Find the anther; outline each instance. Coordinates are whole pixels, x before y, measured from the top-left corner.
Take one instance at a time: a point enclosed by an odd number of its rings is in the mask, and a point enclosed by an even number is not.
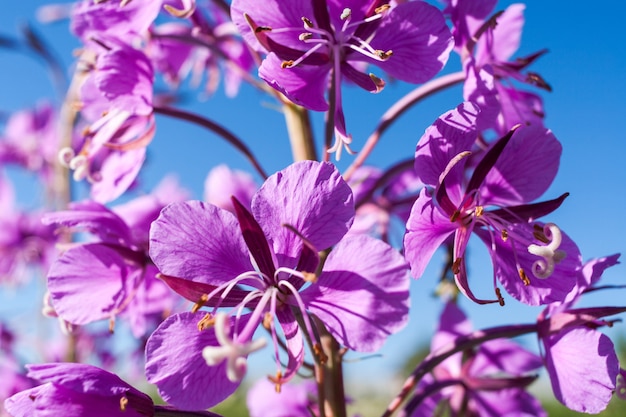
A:
[[[271,382],[275,384],[275,390],[276,394],[281,392],[282,380],[282,373],[281,371],[277,371],[276,376],[268,376],[268,378]]]
[[[287,60],[289,61],[284,61],[281,63],[281,67],[282,69],[289,68],[292,66],[293,66],[294,62],[293,60]]]
[[[342,20],[345,20],[349,18],[351,15],[351,9],[347,8],[344,8],[340,16],[341,21]]]
[[[456,221],[460,215],[461,214],[459,210],[455,210],[451,216],[450,215],[450,220],[452,223],[456,222]]]
[[[509,234],[508,236],[508,231],[506,229],[502,229],[501,234],[501,236],[502,240],[506,242],[506,239],[507,241]]]
[[[114,332],[115,322],[115,317],[111,317],[109,321],[109,325],[108,329],[111,334],[115,333]]]
[[[525,286],[526,286],[530,285],[530,281],[524,270],[521,267],[518,271],[519,275],[520,278]]]
[[[482,206],[476,206],[475,209],[474,213],[476,217],[480,217],[484,212],[484,207]]]
[[[273,322],[273,316],[271,312],[266,312],[263,319],[262,323],[263,327],[267,330],[270,330],[272,322]]]
[[[456,275],[458,275],[460,272],[460,267],[462,260],[462,258],[458,258],[453,262],[452,267],[452,272]]]
[[[196,313],[200,308],[204,306],[204,305],[208,300],[208,294],[203,294],[199,299],[193,306],[191,310],[192,313]]]
[[[255,33],[258,33],[266,31],[271,31],[272,29],[271,27],[267,26],[256,26],[258,27],[254,28]]]
[[[375,52],[377,56],[383,60],[386,60],[393,55],[393,51],[391,50],[386,51],[386,52],[382,50],[376,50]]]
[[[495,290],[496,295],[498,300],[498,302],[500,306],[504,306],[505,305],[505,301],[501,294],[501,292],[500,288],[496,287]]]
[[[129,401],[128,400],[126,397],[121,397],[120,400],[120,410],[122,411],[126,411],[126,407]]]
[[[305,28],[313,28],[314,26],[313,22],[309,19],[305,17],[302,17],[301,20],[303,21]]]
[[[301,33],[298,37],[299,40],[301,41],[305,41],[312,38],[313,36],[313,34],[309,32],[304,32],[306,33]]]
[[[197,327],[200,332],[201,331],[205,330],[208,328],[212,327],[215,323],[215,319],[211,313],[207,313],[202,319],[201,318],[197,324]]]
[[[375,14],[380,14],[390,9],[392,7],[388,4],[384,4],[378,7],[374,10]]]

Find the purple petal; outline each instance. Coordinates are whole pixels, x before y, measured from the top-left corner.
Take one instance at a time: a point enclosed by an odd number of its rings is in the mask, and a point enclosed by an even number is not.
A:
[[[506,62],[519,48],[524,20],[524,14],[525,4],[512,4],[498,17],[496,26],[491,31],[490,35],[483,35],[478,41],[476,47],[476,59],[479,66],[495,61]]]
[[[65,252],[53,263],[48,274],[48,288],[50,292],[53,306],[60,317],[73,324],[83,325],[95,321],[114,317],[127,297],[132,296],[124,291],[128,281],[134,281],[140,277],[142,271],[124,258],[122,252],[118,249],[101,244],[86,244],[71,248]]]
[[[451,222],[449,218],[442,213],[439,208],[435,207],[432,199],[427,194],[424,188],[420,193],[411,211],[407,224],[407,231],[405,235],[403,244],[405,256],[411,267],[411,273],[413,277],[420,278],[430,260],[435,252],[458,227],[456,223]]]
[[[304,290],[301,295],[309,310],[321,320],[341,344],[357,351],[370,352],[377,350],[384,342],[387,337],[404,327],[408,319],[409,297],[409,282],[406,262],[398,252],[382,241],[363,235],[349,235],[336,245],[327,258],[322,274],[317,283]]]
[[[199,331],[197,325],[198,321],[205,315],[204,311],[195,314],[187,312],[171,316],[162,323],[148,340],[146,347],[146,376],[149,382],[157,385],[159,393],[164,400],[182,410],[202,410],[217,404],[233,393],[239,384],[230,382],[226,375],[226,361],[216,366],[208,366],[202,355],[203,348],[210,345],[215,346],[219,345],[212,329]]]
[[[512,375],[524,375],[536,370],[543,366],[542,359],[537,355],[523,348],[519,344],[507,339],[497,339],[483,343],[480,347],[471,367],[470,373],[475,376],[485,376],[494,375],[503,372]]]
[[[431,341],[431,352],[435,352],[439,349],[455,341],[459,337],[472,333],[472,324],[457,304],[453,302],[447,302],[440,316],[438,328]]]
[[[152,225],[150,236],[150,256],[163,274],[199,282],[218,285],[231,280],[242,273],[254,270],[249,258],[248,251],[234,216],[229,212],[199,201],[190,201],[182,203],[173,203],[163,209],[159,217]]]
[[[392,76],[401,80],[412,83],[423,83],[435,76],[445,65],[453,45],[452,37],[441,12],[436,8],[424,2],[419,1],[400,4],[389,11],[382,21],[370,43],[373,48],[385,51],[393,50],[393,56],[382,62],[367,58],[368,62],[379,67]],[[359,54],[350,54],[351,58]]]
[[[303,65],[290,68],[281,68],[282,61],[275,53],[270,53],[263,61],[259,69],[259,77],[266,81],[269,85],[281,92],[294,103],[314,111],[325,111],[329,108],[325,96],[328,85],[328,77],[330,69],[330,65]]]
[[[298,384],[286,384],[282,385],[280,393],[276,392],[275,385],[263,377],[257,381],[250,389],[247,394],[247,404],[251,417],[310,417],[311,396],[316,395],[316,386],[309,381]]]
[[[540,258],[527,251],[527,247],[520,247],[518,242],[514,249],[510,243],[510,238],[506,243],[498,236],[494,238],[483,229],[474,230],[490,249],[495,242],[495,253],[491,253],[497,277],[510,295],[522,302],[531,305],[538,305],[564,301],[568,295],[574,288],[577,281],[577,274],[582,262],[580,252],[577,246],[566,234],[562,232],[562,243],[559,249],[565,251],[567,255],[563,260],[556,264],[552,275],[544,279],[539,279],[532,274],[532,264]],[[531,282],[526,286],[519,275],[517,260]],[[509,233],[518,233],[530,235],[532,231],[524,231],[519,226],[510,228]],[[538,240],[533,243],[544,245]]]
[[[227,165],[223,164],[212,169],[209,173],[205,181],[204,188],[204,200],[223,209],[234,212],[234,209],[232,205],[231,196],[236,197],[238,201],[248,209],[250,209],[252,198],[258,187],[250,174],[242,171],[233,171]]]
[[[619,364],[613,344],[609,338],[600,332],[586,328],[573,328],[542,339],[546,351],[545,360],[554,393],[557,399],[569,408],[575,411],[594,414],[598,413],[605,409],[611,399],[619,369]]]
[[[482,391],[474,393],[473,398],[473,409],[475,409],[476,415],[490,417],[513,416],[522,416],[527,417],[531,416],[538,417],[545,417],[547,414],[537,399],[522,389],[512,388],[510,389],[503,389],[495,391]]]
[[[35,406],[33,398],[45,392],[49,389],[50,385],[44,385],[22,391],[7,398],[4,402],[4,407],[11,417],[35,417]]]
[[[539,126],[521,126],[513,134],[511,139],[498,158],[494,168],[490,170],[480,190],[483,203],[504,206],[529,202],[539,197],[548,189],[556,175],[559,165],[562,147],[551,131]]]
[[[328,248],[336,243],[346,234],[352,223],[355,214],[352,191],[333,164],[310,161],[303,161],[291,165],[285,169],[269,177],[252,200],[252,212],[263,229],[279,260],[279,265],[287,266],[300,256],[302,241],[294,232],[282,225],[287,224],[291,226],[306,238],[318,251]]]
[[[425,132],[417,144],[415,155],[415,169],[419,179],[428,185],[435,186],[440,183],[440,177],[452,159],[462,152],[471,150],[473,144],[477,137],[476,120],[480,111],[476,105],[466,101],[456,108],[441,115]],[[448,184],[460,184],[463,173],[461,167],[455,169],[448,174]],[[456,165],[465,165],[461,163]]]
[[[276,317],[280,323],[287,346],[288,361],[285,374],[282,377],[288,380],[294,376],[299,370],[304,360],[305,351],[304,348],[304,341],[298,324],[294,315],[288,310],[276,310]]]
[[[96,201],[104,204],[113,201],[124,193],[134,182],[143,164],[146,154],[145,146],[137,149],[129,150],[121,152],[117,151],[111,152],[105,159],[100,168],[101,180],[92,184],[91,193],[91,197]]]

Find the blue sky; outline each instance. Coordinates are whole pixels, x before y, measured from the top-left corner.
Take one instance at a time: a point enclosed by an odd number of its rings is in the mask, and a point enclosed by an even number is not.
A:
[[[553,92],[544,94],[547,127],[551,128],[564,147],[559,175],[544,197],[553,198],[565,192],[571,194],[562,207],[549,217],[577,242],[585,259],[626,251],[626,164],[624,160],[626,153],[626,48],[623,42],[623,18],[626,6],[622,1],[612,0],[596,5],[587,1],[564,2],[529,0],[526,4],[526,24],[521,48],[517,56],[523,56],[544,48],[550,51],[531,68],[543,76],[553,87]],[[150,146],[149,161],[142,177],[147,190],[168,173],[176,171],[182,183],[200,197],[205,176],[213,166],[225,162],[236,168],[252,171],[247,162],[231,147],[211,134],[183,123],[159,117],[157,137]],[[215,96],[193,105],[191,109],[218,121],[244,139],[270,173],[290,164],[290,154],[282,115],[273,108],[276,104],[251,88],[244,88],[236,99],[225,98],[221,89]],[[0,49],[0,112],[7,112],[31,106],[42,98],[58,99],[43,65],[37,60]],[[412,154],[417,141],[426,127],[440,114],[454,107],[462,100],[459,87],[417,105],[385,134],[370,162],[384,167]],[[409,327],[398,336],[391,339],[382,353],[394,363],[412,347],[425,340],[433,329],[438,307],[429,297],[438,274],[437,255],[424,277],[413,283],[413,310]],[[354,136],[356,150],[374,128],[380,115],[411,87],[399,83],[374,96],[351,87],[344,93],[348,128]],[[32,22],[66,65],[72,62],[72,49],[79,46],[68,32],[66,24],[40,25],[34,21],[35,10],[46,1],[23,0],[5,5],[0,16],[0,34],[16,36],[20,22]],[[506,307],[488,306],[477,308],[464,301],[463,306],[471,310],[476,328],[507,323],[503,319],[531,321],[539,311],[520,305],[509,297]],[[485,253],[476,245],[473,253],[479,258],[470,264],[473,289],[478,293],[489,294],[487,283],[491,276]],[[626,291],[590,297],[589,303],[624,304]],[[625,265],[618,265],[605,273],[605,282],[617,284],[625,281]],[[26,206],[34,200],[31,190],[25,185],[17,191]],[[318,135],[323,131],[322,115],[314,115],[315,130]],[[386,369],[387,359],[371,359],[371,366]],[[352,158],[345,154],[339,166],[344,169]],[[453,55],[450,64],[453,69],[458,68],[458,59]],[[502,1],[497,8],[501,9],[514,2]],[[622,325],[611,332],[626,334]],[[359,364],[353,368],[370,366]]]

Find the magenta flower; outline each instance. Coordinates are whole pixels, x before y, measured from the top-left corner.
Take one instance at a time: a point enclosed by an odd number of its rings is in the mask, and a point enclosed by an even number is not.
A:
[[[160,321],[164,312],[173,308],[173,294],[156,276],[158,271],[147,256],[149,227],[160,211],[168,202],[184,200],[187,194],[177,189],[174,184],[164,182],[153,194],[143,196],[111,209],[94,202],[73,203],[69,210],[48,214],[44,220],[48,224],[57,224],[88,232],[98,237],[96,242],[72,245],[57,258],[48,272],[48,285],[52,306],[59,317],[72,324],[81,325],[101,320],[109,320],[111,329],[114,325],[116,317],[120,315],[129,321],[135,337],[140,337],[150,330],[155,320]]]
[[[259,70],[259,76],[295,103],[312,110],[325,111],[330,108],[325,96],[330,81],[330,100],[333,104],[336,141],[330,151],[336,151],[338,159],[343,146],[350,150],[351,137],[346,130],[341,95],[341,81],[346,79],[371,92],[379,92],[385,83],[375,75],[364,74],[364,65],[374,64],[393,77],[411,83],[422,83],[433,77],[446,63],[452,45],[451,36],[440,10],[421,1],[408,2],[391,7],[383,2],[358,0],[347,3],[334,0],[301,0],[286,2],[275,0],[260,3],[253,0],[234,0],[231,9],[232,18],[245,39],[256,51],[268,53]]]
[[[201,409],[216,404],[234,391],[245,372],[247,354],[264,347],[264,340],[252,340],[253,334],[261,324],[269,330],[275,353],[277,373],[273,380],[279,386],[294,376],[305,358],[303,331],[313,341],[315,354],[320,354],[314,322],[309,319],[310,314],[315,315],[341,344],[357,351],[370,352],[379,348],[388,336],[406,325],[408,309],[408,285],[407,266],[401,255],[385,243],[366,236],[345,236],[354,218],[353,194],[334,166],[328,163],[305,161],[292,165],[269,178],[254,196],[250,213],[234,198],[236,215],[212,205],[194,201],[172,204],[165,208],[151,229],[150,255],[170,285],[199,306],[205,305],[214,307],[210,313],[185,313],[169,317],[148,340],[146,372],[149,381],[156,384],[165,400],[182,409]],[[318,250],[333,247],[318,277]],[[288,359],[283,367],[279,353],[278,337],[284,338]],[[304,328],[299,327],[296,316],[302,317]],[[217,307],[232,307],[226,312],[217,311]]]
[[[570,409],[585,413],[598,413],[606,408],[616,387],[616,380],[620,371],[619,361],[613,344],[609,337],[595,329],[612,323],[599,320],[603,316],[615,314],[615,309],[608,307],[604,308],[572,309],[572,305],[577,301],[583,293],[597,283],[605,269],[618,263],[619,254],[608,257],[589,261],[577,272],[578,282],[575,293],[563,303],[556,303],[549,306],[543,311],[538,320],[538,335],[543,348],[543,356],[555,397]]]
[[[542,203],[530,203],[545,192],[555,176],[558,168],[562,146],[548,129],[536,126],[522,126],[497,141],[476,160],[469,157],[477,138],[475,122],[479,111],[472,103],[465,103],[441,116],[425,133],[417,144],[415,167],[419,178],[435,190],[422,190],[412,209],[404,241],[405,254],[415,277],[420,277],[434,252],[447,240],[453,238],[453,271],[458,288],[472,300],[479,303],[503,301],[496,283],[496,277],[511,296],[527,304],[534,305],[563,301],[575,287],[577,271],[581,264],[579,249],[556,225],[539,223],[536,219],[555,210],[567,195]],[[469,287],[465,262],[465,250],[471,234],[475,234],[487,245],[494,268],[494,284],[497,300],[482,300],[475,297]]]
[[[60,158],[64,164],[74,171],[73,178],[77,180],[87,179],[92,186],[91,195],[93,199],[101,203],[110,202],[127,190],[134,181],[145,159],[146,147],[155,135],[155,123],[152,108],[153,93],[152,89],[154,75],[152,65],[144,53],[114,38],[100,39],[98,44],[93,46],[96,57],[88,74],[81,89],[81,115],[92,123],[82,133],[82,141],[74,148],[66,148],[61,151]]]
[[[537,378],[532,373],[542,366],[541,358],[507,339],[495,339],[482,344],[473,351],[460,352],[448,358],[434,369],[432,375],[424,378],[418,387],[416,395],[407,406],[408,415],[415,417],[424,417],[436,415],[436,411],[442,402],[446,402],[452,415],[499,416],[521,413],[525,415],[542,416],[546,415],[538,400],[524,389]],[[431,349],[432,355],[436,355],[438,350],[460,337],[471,333],[472,329],[470,322],[456,304],[448,302],[440,318],[439,327],[432,340]]]

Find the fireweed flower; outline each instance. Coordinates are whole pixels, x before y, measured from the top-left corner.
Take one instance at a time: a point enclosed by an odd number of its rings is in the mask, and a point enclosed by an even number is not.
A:
[[[257,51],[268,53],[259,70],[259,76],[295,103],[315,111],[332,111],[335,130],[335,143],[329,151],[335,152],[338,160],[343,147],[350,151],[351,136],[346,131],[341,95],[341,83],[344,78],[371,92],[379,92],[385,83],[373,74],[368,75],[363,72],[363,64],[374,64],[393,77],[411,83],[422,83],[433,77],[445,64],[452,46],[451,36],[440,10],[421,1],[415,1],[392,6],[381,1],[358,0],[347,3],[334,0],[301,0],[286,2],[275,0],[260,3],[253,0],[234,0],[231,9],[232,18],[246,41]],[[330,82],[329,104],[324,97]]]
[[[585,291],[592,289],[607,268],[617,264],[619,255],[614,255],[589,261],[577,273],[578,281],[575,292],[565,302],[550,304],[540,315],[538,321],[538,336],[542,349],[544,362],[548,373],[555,397],[568,408],[583,413],[598,413],[606,408],[616,387],[616,381],[620,368],[614,345],[609,337],[595,329],[612,323],[600,320],[603,316],[615,314],[614,309],[609,307],[602,308],[572,309],[573,305]]]
[[[317,388],[315,382],[310,380],[297,384],[288,384],[283,387],[280,392],[276,392],[275,385],[266,379],[260,379],[252,386],[248,392],[246,401],[251,417],[310,417],[314,409],[313,415],[317,415]]]
[[[206,305],[214,308],[209,312],[175,314],[164,321],[148,340],[146,372],[148,380],[156,385],[165,400],[182,409],[202,409],[216,404],[234,391],[245,371],[247,355],[263,346],[264,340],[253,340],[254,331],[261,325],[269,331],[275,352],[277,375],[271,379],[278,386],[292,378],[302,363],[305,355],[303,333],[312,341],[314,354],[321,355],[311,314],[316,316],[340,344],[357,351],[370,352],[380,347],[387,337],[405,325],[408,311],[408,267],[400,254],[383,242],[367,236],[345,236],[355,217],[352,192],[335,167],[328,163],[304,161],[292,165],[270,177],[254,196],[250,212],[234,199],[236,215],[215,206],[196,201],[172,204],[165,208],[151,228],[150,254],[166,282],[199,307]],[[333,247],[319,272],[318,250]],[[279,338],[283,338],[287,356],[281,361]],[[220,307],[231,307],[227,312],[215,310]]]
[[[146,148],[155,134],[155,123],[152,106],[154,73],[151,63],[144,53],[114,38],[106,38],[92,44],[92,48],[83,53],[84,57],[96,53],[95,62],[90,62],[88,57],[83,59],[88,73],[81,88],[80,100],[81,115],[91,123],[82,133],[82,139],[77,146],[61,149],[59,156],[61,162],[74,171],[73,176],[76,181],[87,179],[92,186],[91,195],[93,199],[101,203],[112,201],[126,191],[135,179],[145,158]]]
[[[546,415],[538,400],[524,389],[537,378],[532,373],[542,366],[541,358],[507,339],[497,339],[483,343],[473,351],[460,352],[448,358],[434,369],[432,374],[423,379],[419,385],[414,399],[408,403],[406,415],[414,417],[424,417],[436,415],[442,402],[446,402],[451,415],[490,416],[496,417],[521,413],[525,415],[542,416]],[[432,354],[436,355],[438,350],[460,337],[472,333],[471,324],[459,307],[449,301],[445,307],[440,318],[439,327],[432,340],[431,349]]]
[[[550,85],[538,74],[526,69],[546,51],[539,51],[528,56],[510,60],[519,47],[524,21],[523,13],[525,6],[521,4],[513,4],[500,14],[488,19],[488,14],[492,12],[496,2],[492,0],[460,0],[450,2],[444,13],[450,16],[453,26],[453,32],[457,49],[461,57],[467,76],[464,88],[464,100],[477,101],[481,103],[483,112],[481,118],[486,118],[484,124],[490,124],[502,136],[514,125],[528,123],[538,125],[542,125],[544,115],[542,99],[538,95],[520,89],[516,84],[529,84],[551,92]]]
[[[415,166],[419,178],[434,190],[423,189],[412,208],[404,240],[405,256],[411,265],[413,277],[419,278],[436,249],[453,236],[453,273],[459,290],[475,302],[504,302],[496,283],[496,277],[511,296],[526,304],[537,305],[561,301],[575,288],[577,271],[581,264],[580,253],[576,245],[553,223],[538,223],[535,219],[556,210],[567,195],[546,202],[530,203],[547,189],[557,172],[562,146],[548,129],[536,126],[523,126],[511,131],[486,150],[477,161],[471,161],[470,155],[478,135],[475,125],[479,109],[471,103],[464,103],[455,109],[441,116],[425,133],[417,144]],[[479,237],[487,246],[494,268],[494,289],[498,300],[482,300],[475,297],[469,287],[465,262],[465,250],[472,234]]]
[[[157,270],[148,257],[148,236],[150,224],[165,205],[173,201],[180,201],[186,199],[186,193],[180,191],[174,183],[165,181],[150,195],[142,196],[111,209],[91,201],[73,203],[68,210],[48,214],[44,220],[47,224],[55,224],[89,232],[99,239],[93,242],[70,245],[55,261],[49,270],[47,278],[51,304],[58,316],[71,324],[82,325],[96,321],[109,319],[112,331],[117,314],[130,321],[131,329],[136,337],[142,336],[153,326],[152,322],[162,319],[163,314],[172,308],[174,295],[156,276]]]

